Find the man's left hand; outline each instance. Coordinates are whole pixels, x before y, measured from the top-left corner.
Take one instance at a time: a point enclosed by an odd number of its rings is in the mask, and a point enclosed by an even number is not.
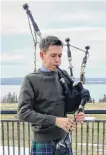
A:
[[[85,115],[83,112],[77,113],[76,111],[74,118],[75,118],[77,122],[82,124],[84,119]]]

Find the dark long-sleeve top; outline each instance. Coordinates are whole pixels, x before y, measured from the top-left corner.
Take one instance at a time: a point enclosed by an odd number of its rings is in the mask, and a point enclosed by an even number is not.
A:
[[[57,71],[51,72],[45,72],[39,69],[37,72],[38,73],[33,73],[29,74],[25,77],[21,86],[20,94],[19,95],[18,114],[18,118],[22,121],[28,122],[31,123],[33,132],[33,140],[38,141],[54,140],[57,139],[61,138],[67,133],[62,129],[61,129],[55,125],[56,117],[64,117],[65,115],[65,97],[63,94],[63,89],[61,84],[59,80],[58,73]]]

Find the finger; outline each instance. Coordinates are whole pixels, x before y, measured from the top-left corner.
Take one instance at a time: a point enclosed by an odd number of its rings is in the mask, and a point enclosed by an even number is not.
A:
[[[86,114],[84,112],[80,112],[76,111],[75,114]]]
[[[70,125],[67,125],[67,129],[69,132],[70,128]]]
[[[76,124],[70,123],[69,122],[69,126],[73,128],[76,128]]]
[[[83,118],[79,119],[81,118],[77,118],[76,121],[79,122],[83,121],[85,119]]]
[[[79,120],[81,121],[77,121],[77,124],[81,124],[80,125],[85,123],[82,121],[84,120]]]
[[[78,123],[83,124],[85,123],[81,120],[82,121],[78,121]]]
[[[73,126],[70,126],[69,132],[70,131],[75,131],[75,127],[74,129]]]
[[[69,132],[70,131],[66,129],[68,128],[63,128],[68,134]]]
[[[75,129],[76,127],[76,123],[73,121],[75,120],[69,119],[68,122],[69,125],[74,127]]]
[[[66,130],[67,128],[68,132],[70,131],[74,131],[76,127],[75,125],[71,124],[72,125],[68,124],[66,127]]]
[[[81,121],[80,122],[85,120],[83,119],[78,119],[80,118],[76,119],[77,122]]]
[[[69,118],[68,121],[69,122],[73,124],[75,124],[74,120],[73,120]]]
[[[84,121],[80,121],[80,124],[84,124]]]
[[[84,119],[84,116],[75,116],[75,119]]]
[[[70,125],[66,123],[64,123],[63,128],[66,132],[69,132]]]
[[[77,112],[79,111],[75,112],[75,116],[77,114],[82,115],[86,114],[83,112]]]
[[[86,115],[82,114],[75,114],[74,118],[75,117],[84,117]]]
[[[79,112],[80,115],[84,115],[86,113],[82,112]]]

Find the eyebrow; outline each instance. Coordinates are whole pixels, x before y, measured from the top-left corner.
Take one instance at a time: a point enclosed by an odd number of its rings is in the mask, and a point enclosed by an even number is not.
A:
[[[50,54],[53,55],[62,55],[62,53],[59,54],[55,53]]]

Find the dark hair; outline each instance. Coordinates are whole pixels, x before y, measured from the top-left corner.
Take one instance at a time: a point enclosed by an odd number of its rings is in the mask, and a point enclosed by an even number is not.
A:
[[[54,36],[48,36],[44,38],[42,38],[42,40],[40,42],[40,46],[39,44],[40,49],[44,51],[45,52],[46,52],[50,45],[55,45],[64,47],[63,46],[63,45],[62,41],[58,38]]]

